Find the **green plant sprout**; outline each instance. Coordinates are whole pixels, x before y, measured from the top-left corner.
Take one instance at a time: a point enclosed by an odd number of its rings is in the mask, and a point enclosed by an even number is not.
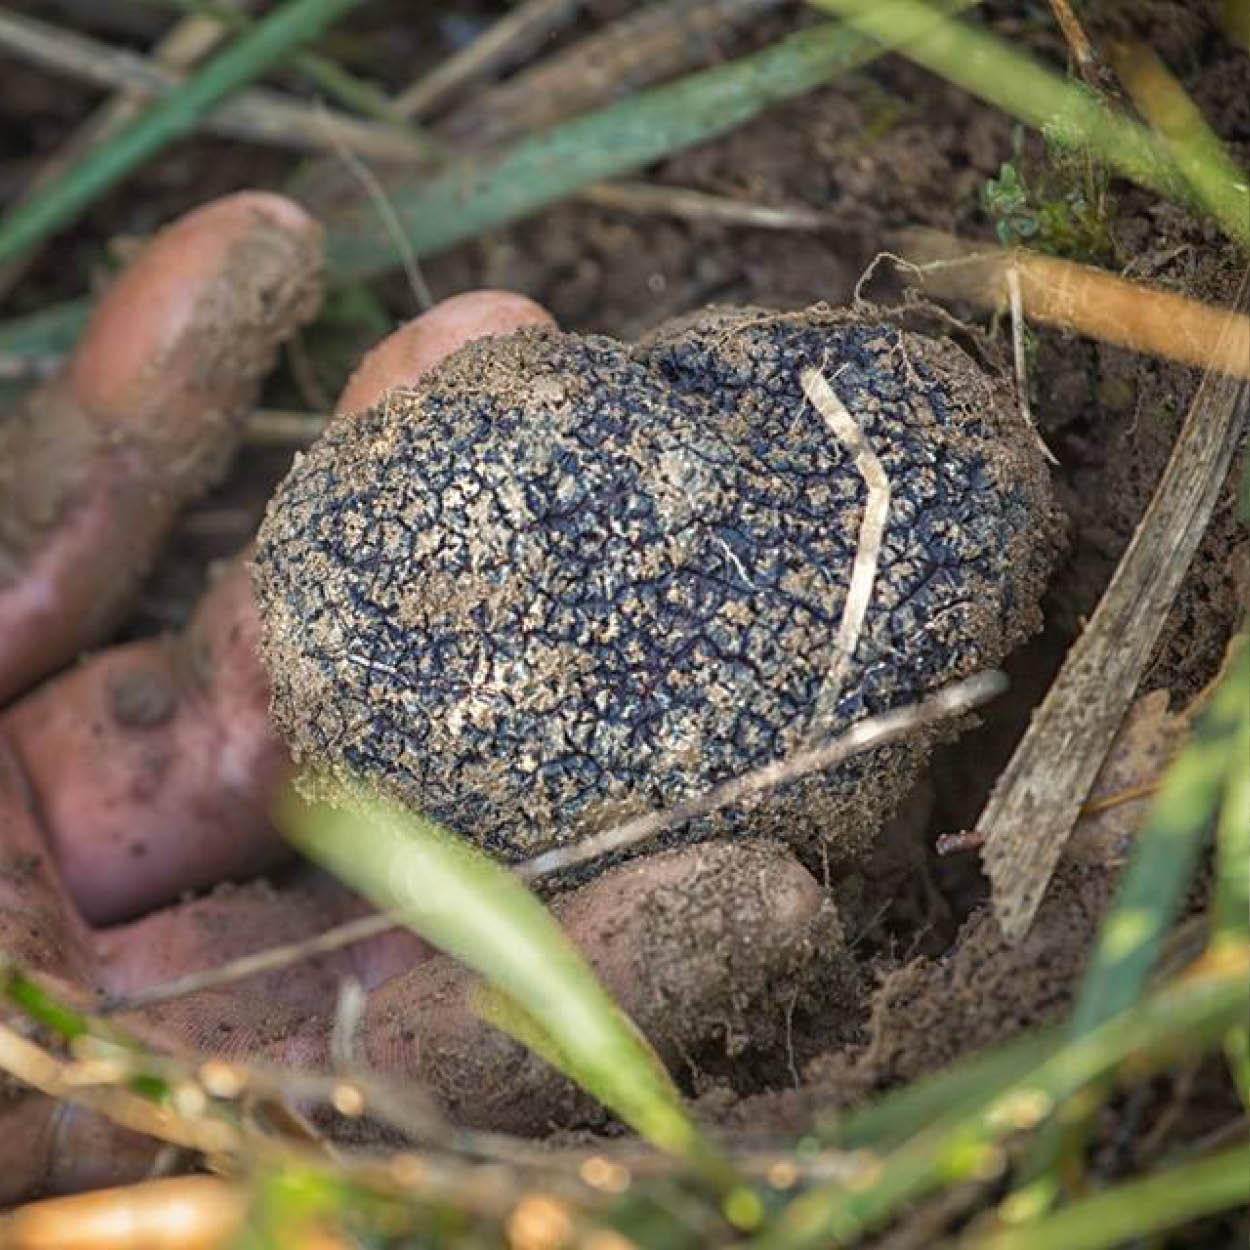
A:
[[[1024,173],[1023,127],[1015,127],[1012,159],[1001,164],[998,177],[988,179],[982,188],[982,204],[1003,247],[1028,246],[1045,253],[1089,263],[1107,260],[1114,253],[1114,244],[1107,224],[1110,218],[1108,202],[1109,180],[1104,168],[1090,155],[1047,142],[1046,163],[1026,180]]]

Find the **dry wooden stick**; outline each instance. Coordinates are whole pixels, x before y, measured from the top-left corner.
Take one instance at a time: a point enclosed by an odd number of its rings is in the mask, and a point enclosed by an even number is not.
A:
[[[323,152],[343,145],[360,155],[383,161],[410,163],[428,151],[426,144],[401,130],[365,120],[322,106],[314,107],[267,88],[253,86],[224,101],[203,120],[206,130],[254,142]],[[54,71],[113,90],[165,95],[182,84],[181,77],[166,67],[140,55],[34,19],[0,10],[0,46]]]
[[[93,112],[41,166],[27,182],[20,198],[25,203],[57,177],[81,154],[117,133],[139,113],[152,97],[149,92],[126,88]],[[175,73],[189,69],[212,50],[227,32],[222,24],[212,17],[194,14],[181,19],[152,49],[152,63]],[[11,259],[0,268],[0,299],[9,294],[43,249],[35,248]]]
[[[554,33],[572,21],[581,6],[581,0],[525,0],[463,50],[441,62],[436,68],[413,83],[394,99],[396,113],[405,117],[424,117],[468,85],[510,64],[518,63]]]
[[[1057,677],[998,782],[978,822],[977,833],[984,837],[982,859],[992,884],[993,907],[1006,937],[1016,941],[1027,931],[1110,744],[1132,700],[1151,651],[1211,515],[1246,427],[1250,393],[1245,382],[1208,372],[1198,390],[1156,492],[1085,631],[1072,647]],[[1243,277],[1237,300],[1238,309],[1246,308],[1250,271]],[[1233,332],[1226,325],[1223,340]]]
[[[697,222],[702,221],[772,230],[823,230],[843,223],[836,214],[804,205],[780,206],[746,201],[687,188],[640,182],[614,181],[591,184],[576,193],[578,199],[601,208],[646,215],[664,215]]]
[[[778,6],[781,0],[664,0],[632,12],[534,67],[475,97],[434,129],[438,139],[489,146],[599,106],[628,92],[663,80],[709,61],[710,45],[729,31]]]
[[[890,248],[905,258],[907,276],[916,278],[930,294],[947,299],[964,299],[997,309],[1005,300],[1007,275],[1013,267],[1018,272],[1023,310],[1028,318],[1141,352],[1243,378],[1250,378],[1250,319],[1243,311],[1223,309],[1119,277],[1096,268],[1019,249],[1005,250],[972,243],[928,229],[912,229],[894,232],[888,239]]]

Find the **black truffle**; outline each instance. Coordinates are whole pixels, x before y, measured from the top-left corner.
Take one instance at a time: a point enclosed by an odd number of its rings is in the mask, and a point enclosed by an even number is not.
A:
[[[888,521],[862,632],[826,732],[915,699],[954,679],[995,663],[1040,622],[1037,604],[1059,532],[1038,447],[1005,387],[953,343],[906,331],[888,321],[818,307],[799,314],[714,310],[668,325],[635,346],[535,329],[466,347],[410,391],[394,392],[377,408],[335,422],[280,486],[261,531],[255,564],[276,717],[299,760],[377,783],[504,858],[524,857],[782,756],[808,739],[815,702],[829,671],[868,492],[861,472],[800,387],[804,368],[819,368],[875,450],[892,484]],[[859,853],[912,779],[929,743],[917,740],[881,749],[679,832],[683,839],[736,830],[765,833],[842,862]]]

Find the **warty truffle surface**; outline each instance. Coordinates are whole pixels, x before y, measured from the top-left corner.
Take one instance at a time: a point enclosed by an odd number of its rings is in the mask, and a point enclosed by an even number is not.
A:
[[[259,537],[255,568],[276,717],[301,762],[379,784],[503,858],[518,859],[651,807],[670,804],[809,743],[815,702],[829,671],[868,494],[863,475],[800,387],[803,368],[818,367],[877,453],[892,485],[888,519],[863,629],[825,733],[906,703],[998,660],[1041,622],[1036,604],[1058,543],[1058,526],[1037,441],[1020,419],[1009,391],[954,343],[906,331],[889,321],[820,307],[798,314],[716,309],[665,325],[639,344],[535,330],[466,347],[411,390],[391,393],[378,407],[334,422],[278,489]],[[747,829],[837,861],[855,858],[912,780],[930,743],[922,737],[872,752],[682,831],[687,838]]]

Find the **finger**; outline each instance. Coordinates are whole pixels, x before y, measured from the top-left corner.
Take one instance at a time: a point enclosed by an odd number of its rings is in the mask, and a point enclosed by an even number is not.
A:
[[[197,796],[192,809],[213,815],[209,834],[168,836],[181,825],[174,810],[153,810],[154,820],[136,825],[131,814],[104,836],[60,838],[60,858],[80,903],[94,920],[113,919],[169,900],[183,889],[240,874],[245,865],[237,853],[200,858],[203,848],[231,844],[232,833],[243,845],[256,841],[274,781],[256,786],[263,799],[256,810],[217,814],[216,778],[209,776],[203,786],[187,787],[182,778],[172,778],[171,793]],[[263,947],[297,941],[346,918],[341,905],[303,891],[287,891],[280,903],[258,886],[225,899],[209,897],[183,908],[167,909],[102,937],[99,949],[111,992],[122,995],[190,972],[217,965]],[[342,395],[340,412],[369,406],[391,388],[414,382],[451,352],[479,337],[510,333],[526,325],[554,325],[549,313],[527,298],[504,291],[473,291],[448,299],[385,338],[362,361]],[[230,586],[229,610],[220,613],[207,601],[192,627],[191,655],[213,657],[213,638],[233,637],[231,656],[195,661],[193,671],[209,666],[225,687],[209,702],[226,710],[217,720],[234,727],[238,743],[275,741],[267,720],[255,714],[268,703],[268,686],[256,655],[257,621],[250,596],[243,598],[234,569],[210,595],[214,599]],[[414,963],[425,951],[411,934],[401,930],[351,947],[341,956],[303,965],[299,974],[250,984],[248,989],[268,1001],[289,1001],[305,1009],[349,971],[370,986]],[[67,796],[55,822],[56,829],[81,830],[93,826],[87,806],[98,790],[88,783],[81,803]],[[117,847],[123,837],[141,837],[144,861],[155,860],[164,879],[158,884],[150,873],[137,873]],[[185,1003],[166,1012],[175,1029],[198,1030],[199,1006]],[[220,615],[234,622],[231,632],[209,627]],[[232,753],[246,761],[260,754],[255,750]],[[186,1027],[176,1022],[180,1012],[192,1020]]]
[[[0,722],[18,749],[36,795],[44,831],[71,894],[83,915],[94,924],[119,921],[216,881],[254,875],[287,854],[268,820],[265,804],[287,767],[286,751],[268,721],[268,686],[255,655],[258,630],[245,561],[233,561],[202,600],[188,630],[179,638],[150,640],[111,649],[51,681],[9,709]]]
[[[94,964],[80,940],[73,960],[65,959],[65,935],[76,927],[62,912],[33,913],[32,862],[24,864],[19,910],[6,912],[5,878],[0,877],[0,947],[28,966],[45,969],[43,977],[64,1001],[83,1001],[82,987],[92,982],[111,996],[196,971],[280,942],[304,940],[368,910],[366,903],[323,874],[307,868],[279,891],[262,881],[232,888],[94,935]],[[343,978],[351,976],[367,988],[428,956],[428,949],[414,934],[402,930],[223,988],[203,991],[123,1018],[133,1032],[163,1053],[183,1053],[192,1044],[226,1058],[253,1056],[311,1019],[331,1013]],[[153,1166],[177,1164],[164,1143],[115,1125],[92,1111],[49,1099],[0,1076],[0,1204],[36,1192],[68,1192],[130,1181],[152,1174]],[[55,875],[46,874],[47,891],[55,897]],[[36,836],[23,845],[37,847]]]
[[[306,942],[330,928],[371,913],[372,908],[361,898],[318,869],[300,864],[274,881],[263,880],[223,888],[202,897],[99,932],[95,944],[102,985],[111,997],[123,999],[154,985],[213,969],[271,947]],[[430,950],[411,932],[402,929],[323,954],[315,954],[271,972],[261,972],[224,987],[225,994],[287,1007],[306,1016],[322,1013],[343,979],[350,977],[369,989],[428,956]]]
[[[54,869],[31,805],[32,792],[18,759],[0,731],[0,954],[30,973],[63,998],[78,1002],[88,998],[92,976],[88,937]],[[10,1202],[43,1183],[52,1165],[58,1125],[57,1104],[0,1071],[0,1204]]]
[[[525,326],[555,327],[554,317],[538,303],[514,292],[486,289],[466,292],[449,298],[408,323],[379,343],[364,357],[348,381],[335,408],[338,413],[360,412],[376,403],[390,389],[413,382],[452,353],[478,339],[511,334]]]
[[[77,915],[57,872],[40,829],[33,787],[0,722],[0,954],[29,971],[45,972],[64,979],[82,978],[88,965],[86,929]]]
[[[789,1028],[817,1016],[823,1046],[859,1027],[860,987],[834,908],[816,882],[783,846],[763,841],[712,844],[680,849],[614,869],[556,902],[554,909],[572,940],[672,1070],[690,1061],[711,1074],[726,1057],[751,1053],[756,1071],[783,1078],[795,1061]],[[483,1021],[476,1009],[480,984],[473,974],[448,957],[436,955],[373,990],[356,1034],[360,1061],[379,1072],[418,1083],[457,1124],[499,1131],[540,1134],[554,1127],[594,1122],[601,1114],[593,1101],[520,1044]],[[313,1068],[328,1067],[334,996],[327,994],[317,1016],[262,994],[213,990],[120,1019],[133,1027],[158,1029],[199,1052]]]
[[[268,803],[287,767],[287,754],[268,716],[269,688],[258,650],[260,628],[243,556],[209,589],[185,635],[108,650],[28,696],[5,715],[8,732],[20,746],[61,871],[78,906],[93,924],[116,923],[170,902],[188,890],[257,874],[286,854],[267,817]],[[355,393],[368,399],[368,386],[388,387],[410,383],[465,341],[550,319],[536,304],[501,292],[472,292],[445,302],[397,331],[362,362]],[[97,373],[105,371],[93,348],[87,359]]]
[[[553,908],[575,944],[671,1069],[689,1059],[711,1072],[727,1056],[748,1050],[784,1080],[790,1063],[788,1025],[795,1017],[820,1011],[826,1045],[857,1024],[859,986],[836,914],[821,888],[784,847],[769,842],[713,843],[672,851],[611,870],[556,903]],[[361,1057],[370,1067],[416,1082],[434,1096],[452,1120],[474,1128],[536,1134],[594,1117],[593,1103],[540,1059],[481,1019],[474,1008],[478,979],[450,958],[437,956],[371,993],[359,1032]],[[273,1057],[304,1064],[326,1061],[324,1024],[301,1026],[270,1052]]]
[[[54,1194],[137,1180],[149,1175],[165,1151],[163,1143],[113,1123],[94,1112],[35,1093],[0,1075],[0,1203],[5,1206],[35,1194]]]
[[[300,208],[276,195],[245,191],[192,212],[158,234],[103,297],[69,366],[0,424],[0,704],[108,633],[118,621],[179,507],[221,475],[278,342],[316,310],[321,262],[321,230]]]
[[[270,795],[286,768],[285,752],[267,717],[268,684],[255,647],[258,621],[242,557],[212,586],[183,637],[111,649],[35,692],[0,716],[0,734],[12,739],[28,762],[22,836],[47,860],[41,837],[53,845],[76,905],[97,924],[142,912],[197,886],[255,871],[281,852],[264,815]],[[174,907],[93,936],[95,950],[62,965],[71,984],[97,979],[110,993],[123,993],[284,941],[298,940],[366,909],[361,900],[321,877],[279,899],[260,885]],[[133,1018],[146,1033],[236,1056],[273,1050],[276,1038],[291,1037],[293,1051],[321,1046],[309,1014],[323,1014],[342,976],[352,974],[368,987],[411,967],[429,952],[415,935],[399,930],[239,988],[205,992]],[[7,1141],[25,1143],[11,1160],[0,1150],[6,1201],[47,1183],[62,1191],[143,1175],[160,1148],[87,1113],[29,1095],[6,1103]],[[405,327],[380,348],[390,363],[367,365],[378,392],[410,382],[464,342],[546,319],[522,300],[510,325],[497,299],[462,298],[452,319],[438,309]],[[48,952],[83,930],[54,872],[46,873],[58,905],[38,933]],[[87,375],[100,381],[110,353],[99,347]],[[9,822],[0,825],[0,846],[18,845]],[[15,947],[20,957],[40,962],[39,950]]]

